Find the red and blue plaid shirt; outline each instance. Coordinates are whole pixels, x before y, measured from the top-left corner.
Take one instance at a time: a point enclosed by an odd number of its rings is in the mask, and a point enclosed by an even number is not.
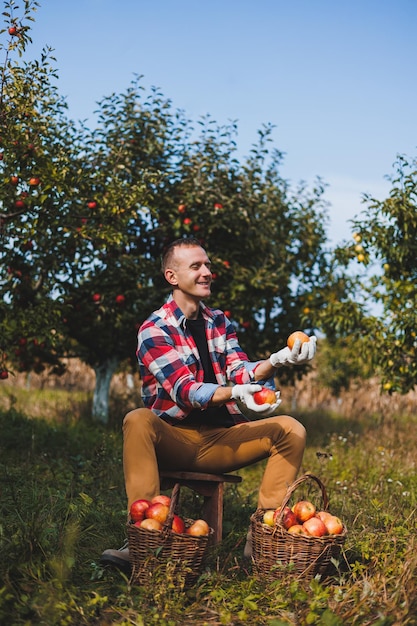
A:
[[[187,320],[171,295],[167,302],[147,319],[139,329],[137,355],[142,382],[142,398],[145,406],[171,424],[177,423],[183,419],[194,409],[205,409],[218,386],[226,386],[229,381],[235,384],[242,384],[252,382],[251,372],[256,366],[257,362],[250,362],[240,346],[233,326],[222,311],[209,308],[201,302],[200,309],[205,322],[208,349],[218,384],[204,383],[204,371],[195,342],[187,325]],[[231,401],[226,405],[235,422],[248,421],[235,402]]]

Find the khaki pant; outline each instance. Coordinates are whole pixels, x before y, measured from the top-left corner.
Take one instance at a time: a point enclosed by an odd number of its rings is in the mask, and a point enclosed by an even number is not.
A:
[[[124,441],[123,460],[125,483],[129,507],[134,500],[141,498],[150,499],[160,492],[159,469],[191,471],[213,473],[224,473],[236,470],[264,459],[268,458],[258,496],[258,506],[264,508],[274,508],[280,505],[288,486],[295,480],[300,467],[305,447],[306,434],[303,425],[290,416],[282,415],[240,424],[229,428],[212,428],[205,426],[171,426],[148,409],[141,408],[129,412],[124,419],[123,428]]]

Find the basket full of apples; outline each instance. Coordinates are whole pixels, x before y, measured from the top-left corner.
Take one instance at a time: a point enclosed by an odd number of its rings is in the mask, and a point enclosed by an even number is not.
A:
[[[324,484],[317,476],[307,473],[299,478],[289,487],[280,507],[276,509],[257,509],[251,517],[252,553],[255,571],[264,578],[272,579],[282,576],[284,572],[291,572],[298,576],[308,580],[319,574],[323,579],[329,574],[333,559],[338,559],[346,538],[347,531],[343,522],[329,511],[329,502]],[[312,482],[321,489],[320,506],[316,505],[315,499],[297,499],[291,508],[289,504],[295,492],[301,485]]]
[[[178,584],[190,585],[197,579],[201,572],[208,545],[208,540],[213,531],[204,519],[193,520],[182,517],[176,512],[179,497],[180,485],[176,483],[170,496],[163,494],[157,495],[151,500],[142,499],[134,501],[130,507],[127,531],[129,550],[129,555],[132,568],[131,583],[148,584],[152,582],[152,576],[158,566],[170,563],[175,572],[175,579]]]

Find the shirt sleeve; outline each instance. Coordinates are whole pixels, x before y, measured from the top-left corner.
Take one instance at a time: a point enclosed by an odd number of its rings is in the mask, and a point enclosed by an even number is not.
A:
[[[168,332],[158,325],[149,324],[143,326],[138,337],[138,349],[137,354],[139,362],[143,367],[158,383],[175,404],[182,409],[188,411],[192,408],[205,408],[218,386],[212,383],[197,382],[192,367],[193,359],[190,350],[190,356],[188,360],[186,354],[181,355],[175,344],[172,332]]]

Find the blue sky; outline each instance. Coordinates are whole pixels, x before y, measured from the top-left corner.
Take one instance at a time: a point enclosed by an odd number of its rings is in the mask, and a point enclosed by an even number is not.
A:
[[[333,244],[351,236],[348,221],[362,210],[361,196],[366,192],[382,199],[390,189],[386,176],[392,174],[397,153],[415,157],[417,152],[417,0],[200,0],[40,0],[32,33],[33,43],[31,55],[47,44],[54,49],[59,75],[59,91],[66,97],[71,118],[92,120],[96,104],[103,96],[126,91],[135,73],[143,75],[143,86],[155,86],[193,121],[209,113],[220,125],[237,120],[239,153],[244,156],[257,138],[257,132],[265,122],[275,125],[274,145],[285,154],[281,174],[295,186],[301,180],[311,181],[319,175],[329,186],[325,196],[330,203],[328,236]]]

